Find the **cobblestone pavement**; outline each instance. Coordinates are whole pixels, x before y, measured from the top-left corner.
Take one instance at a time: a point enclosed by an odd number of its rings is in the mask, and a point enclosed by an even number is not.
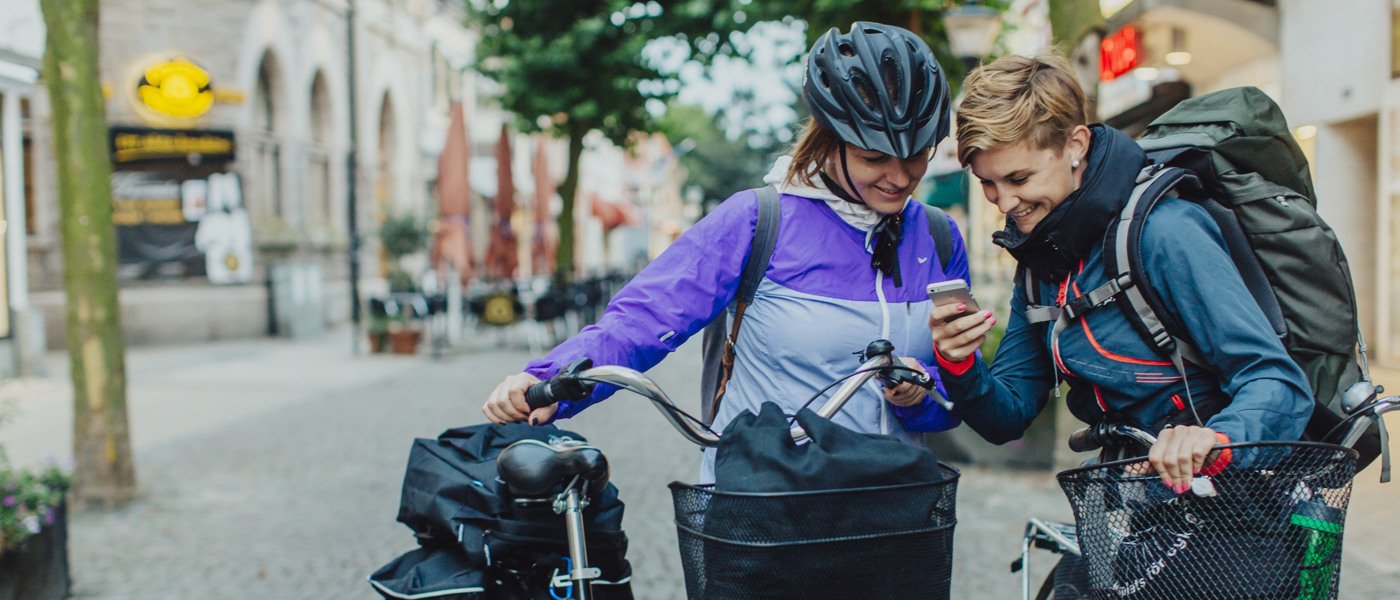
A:
[[[437,361],[422,357],[350,357],[342,344],[265,342],[216,349],[133,353],[132,409],[136,442],[142,498],[122,509],[84,511],[73,516],[70,537],[76,599],[280,599],[375,598],[364,576],[414,545],[410,532],[394,520],[404,463],[413,437],[432,437],[445,428],[481,421],[478,404],[501,377],[518,368],[527,357],[521,352],[474,353]],[[667,600],[684,598],[667,482],[693,478],[699,454],[639,398],[620,396],[563,425],[584,434],[608,453],[628,511],[624,523],[630,538],[636,596],[642,600]],[[960,483],[953,591],[956,598],[1017,598],[1020,580],[1006,568],[1019,552],[1020,534],[1027,516],[1068,518],[1068,508],[1049,473],[968,468]],[[1385,562],[1348,559],[1342,599],[1394,598],[1400,588],[1400,574],[1381,575],[1372,566]],[[695,403],[698,353],[687,347],[652,374],[683,406]],[[1032,573],[1041,577],[1053,560],[1036,555]],[[32,423],[62,422],[39,414],[30,418]],[[228,409],[243,398],[256,409]]]

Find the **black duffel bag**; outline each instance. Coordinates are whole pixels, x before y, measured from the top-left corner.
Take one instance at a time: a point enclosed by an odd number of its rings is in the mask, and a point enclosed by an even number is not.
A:
[[[688,597],[700,600],[829,600],[863,598],[935,600],[949,598],[958,471],[938,462],[927,449],[906,444],[890,436],[856,433],[804,409],[795,416],[812,441],[799,445],[790,438],[788,421],[776,404],[764,403],[758,416],[745,412],[726,427],[716,454],[715,486],[671,485]]]
[[[566,573],[567,541],[563,517],[554,513],[546,499],[519,502],[497,475],[496,458],[509,444],[528,439],[546,442],[559,438],[587,441],[578,434],[550,426],[484,424],[447,430],[436,439],[416,439],[409,454],[397,520],[411,528],[421,547],[398,558],[371,576],[371,584],[386,597],[406,597],[436,590],[446,584],[451,589],[470,589],[476,574],[485,573],[483,598],[502,599],[547,598],[552,575]],[[625,557],[628,542],[621,526],[623,507],[614,485],[610,484],[592,497],[584,512],[589,562],[603,572],[594,585],[598,600],[630,600],[630,566]]]

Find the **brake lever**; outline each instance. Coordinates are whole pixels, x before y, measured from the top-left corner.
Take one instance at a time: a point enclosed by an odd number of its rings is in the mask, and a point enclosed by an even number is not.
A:
[[[909,383],[930,391],[929,396],[938,404],[946,410],[952,410],[954,405],[934,389],[935,382],[929,374],[906,367],[887,367],[879,372],[879,377],[885,388],[892,388],[904,383]]]

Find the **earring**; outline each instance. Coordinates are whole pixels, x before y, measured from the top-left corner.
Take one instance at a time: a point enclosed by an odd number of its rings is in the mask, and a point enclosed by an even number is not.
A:
[[[1076,159],[1072,161],[1071,165],[1072,169],[1076,169],[1080,167],[1081,163],[1080,159]]]

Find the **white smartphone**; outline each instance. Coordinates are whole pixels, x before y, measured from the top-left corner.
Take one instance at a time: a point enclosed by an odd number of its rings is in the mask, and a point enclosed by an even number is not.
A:
[[[966,282],[960,278],[931,284],[927,288],[928,294],[935,307],[950,304],[962,304],[966,306],[966,310],[946,320],[950,321],[979,311],[980,309]]]

